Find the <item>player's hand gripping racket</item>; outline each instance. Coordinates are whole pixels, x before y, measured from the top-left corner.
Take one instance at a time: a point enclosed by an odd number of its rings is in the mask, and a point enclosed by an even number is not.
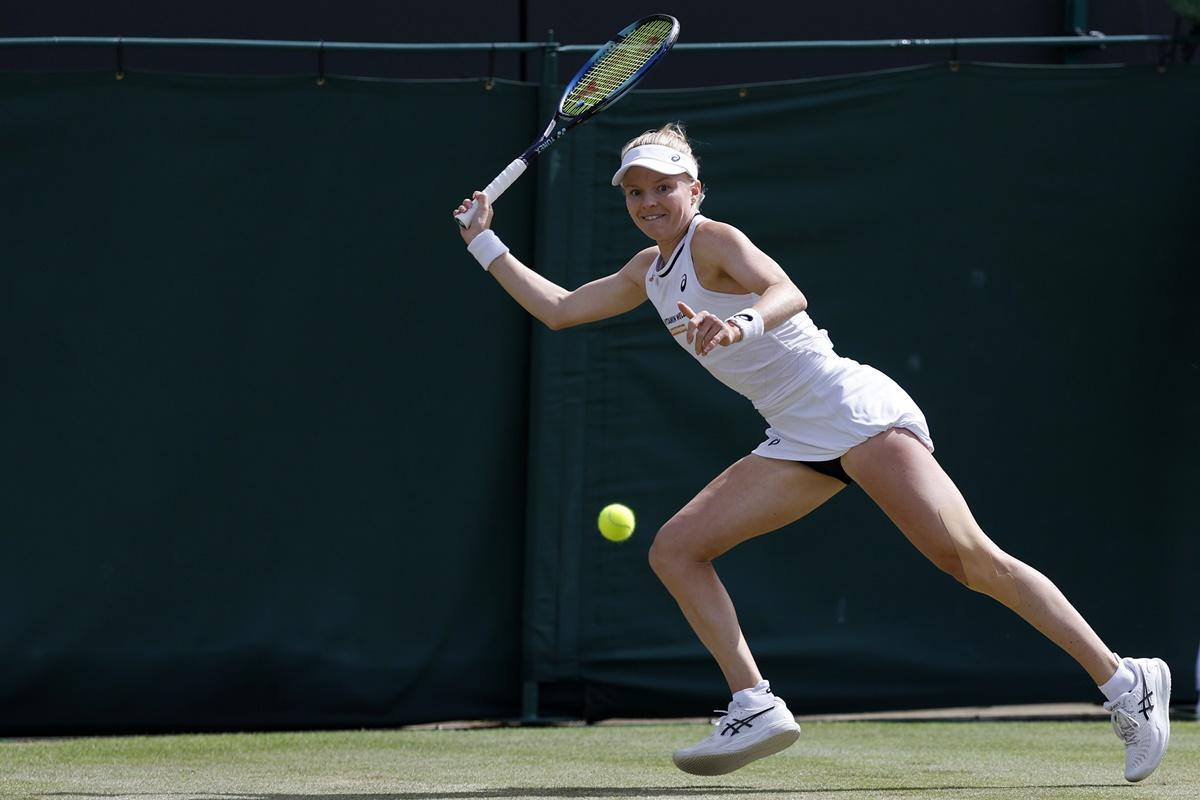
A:
[[[490,201],[495,201],[524,172],[531,161],[573,127],[585,121],[624,95],[669,51],[678,37],[680,23],[672,16],[659,14],[646,17],[631,24],[622,30],[591,57],[566,86],[555,115],[541,136],[523,153],[506,167],[483,191]],[[475,204],[456,219],[461,227],[467,228],[476,216],[479,205]]]

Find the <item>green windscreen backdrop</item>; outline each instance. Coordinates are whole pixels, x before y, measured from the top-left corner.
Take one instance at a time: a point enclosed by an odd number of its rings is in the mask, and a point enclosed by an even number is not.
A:
[[[502,716],[516,714],[519,672],[529,324],[463,256],[451,217],[452,193],[524,147],[536,114],[536,91],[527,86],[356,81],[246,80],[108,76],[5,77],[0,83],[0,185],[4,185],[3,242],[3,565],[0,569],[0,696],[5,728],[36,731],[393,724],[421,715]],[[509,122],[486,137],[447,136],[444,128],[467,107]],[[518,250],[529,250],[531,222],[506,232]],[[528,206],[533,185],[523,184],[507,199]]]
[[[544,124],[538,86],[472,81],[424,82],[87,75],[0,75],[0,347],[3,477],[0,487],[0,706],[5,734],[390,725],[467,717],[697,715],[726,701],[722,678],[645,562],[655,530],[717,473],[759,443],[766,423],[675,346],[650,307],[577,329],[552,333],[528,318],[463,251],[449,209],[520,153]],[[1200,561],[1194,505],[1200,398],[1196,213],[1200,176],[1200,74],[1195,68],[1008,68],[967,64],[779,84],[636,93],[562,140],[497,203],[496,229],[517,255],[568,289],[613,271],[644,245],[609,182],[621,143],[645,129],[682,119],[695,137],[710,217],[736,224],[790,273],[840,352],[893,375],[926,411],[941,460],[997,543],[1050,576],[1118,653],[1164,656],[1176,670],[1176,700],[1190,700],[1200,616],[1189,568]],[[717,560],[761,669],[796,712],[1099,698],[1084,672],[1015,616],[930,566],[854,486],[802,521]],[[635,537],[616,546],[594,532],[598,509],[617,500],[638,512]]]

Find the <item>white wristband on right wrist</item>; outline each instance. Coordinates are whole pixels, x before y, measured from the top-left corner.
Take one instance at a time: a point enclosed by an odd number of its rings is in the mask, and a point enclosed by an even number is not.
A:
[[[761,314],[751,307],[737,312],[726,321],[730,324],[736,325],[742,332],[741,341],[746,341],[764,335],[764,321]]]
[[[467,246],[468,252],[475,257],[486,272],[489,268],[490,264],[497,258],[510,250],[491,229],[487,229],[476,236]]]

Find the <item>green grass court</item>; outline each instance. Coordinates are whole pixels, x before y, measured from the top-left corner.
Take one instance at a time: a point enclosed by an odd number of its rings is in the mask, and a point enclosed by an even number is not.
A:
[[[1130,785],[1122,779],[1122,749],[1106,722],[804,722],[801,740],[789,750],[724,777],[701,779],[676,771],[668,756],[672,749],[692,742],[704,731],[700,725],[675,723],[557,727],[202,735],[0,741],[0,793],[1,797],[46,798],[281,800],[417,800],[489,798],[776,798],[858,800],[862,798],[1195,798],[1200,797],[1200,722],[1175,720],[1169,753],[1157,773],[1142,784]]]

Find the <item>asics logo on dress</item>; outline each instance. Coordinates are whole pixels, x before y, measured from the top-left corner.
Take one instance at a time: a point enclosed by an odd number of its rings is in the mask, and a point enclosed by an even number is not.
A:
[[[686,272],[682,278],[680,288],[681,291],[684,291],[686,288],[688,280],[688,276]]]
[[[682,311],[672,316],[663,318],[663,323],[669,326],[684,319],[685,315]]]

